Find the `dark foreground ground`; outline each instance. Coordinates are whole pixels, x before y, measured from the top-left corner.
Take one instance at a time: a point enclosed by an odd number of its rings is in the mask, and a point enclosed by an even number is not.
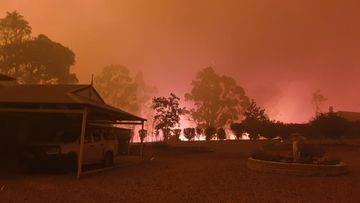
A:
[[[360,202],[360,147],[347,145],[329,146],[331,156],[337,157],[348,163],[351,173],[345,176],[335,177],[305,177],[271,174],[264,174],[251,171],[246,168],[246,160],[250,152],[263,143],[238,142],[230,141],[229,142],[197,143],[181,143],[174,147],[146,147],[148,159],[142,161],[138,159],[124,159],[119,168],[114,169],[99,173],[83,176],[80,180],[76,180],[74,174],[34,173],[29,174],[7,172],[0,175],[0,202],[119,202],[338,202]],[[211,153],[207,149],[213,149]]]

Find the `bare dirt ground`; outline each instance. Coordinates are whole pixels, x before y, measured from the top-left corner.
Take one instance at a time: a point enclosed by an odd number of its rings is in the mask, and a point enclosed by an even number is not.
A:
[[[337,157],[348,163],[350,171],[349,175],[336,177],[305,177],[271,174],[263,174],[249,170],[246,166],[246,161],[251,151],[264,143],[227,141],[225,142],[210,142],[182,143],[172,147],[146,147],[148,158],[144,160],[134,159],[130,160],[124,159],[119,168],[85,176],[76,181],[74,174],[63,174],[41,173],[30,174],[22,173],[8,173],[0,175],[0,202],[132,202],[327,202],[342,202],[351,203],[360,202],[360,146],[330,146],[330,155]]]

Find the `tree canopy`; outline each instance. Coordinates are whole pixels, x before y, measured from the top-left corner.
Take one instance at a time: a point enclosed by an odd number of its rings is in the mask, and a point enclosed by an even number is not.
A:
[[[315,107],[315,115],[317,115],[321,113],[322,112],[321,110],[321,106],[326,100],[327,102],[327,98],[321,93],[321,90],[318,90],[314,92],[312,96],[312,101]]]
[[[252,99],[250,104],[244,113],[245,117],[245,118],[242,122],[244,129],[248,134],[249,132],[249,137],[252,139],[257,139],[258,136],[262,131],[263,124],[268,121],[268,119],[265,113],[265,110],[258,106],[254,100],[253,101]]]
[[[232,123],[230,126],[231,131],[233,132],[237,140],[238,138],[238,140],[242,137],[242,133],[243,134],[245,130],[244,129],[244,125],[241,123]]]
[[[331,111],[330,112],[324,113],[320,113],[314,118],[309,123],[312,128],[312,131],[318,136],[323,137],[336,138],[340,138],[346,134],[349,129],[351,122],[339,116],[335,113]]]
[[[6,18],[0,19],[0,45],[4,46],[5,45],[16,43],[19,43],[24,41],[30,39],[31,31],[32,29],[29,24],[24,18],[24,17],[17,12],[18,11],[15,11],[11,12],[7,12]]]
[[[97,89],[107,103],[119,108],[136,114],[139,110],[139,106],[137,94],[138,86],[131,77],[129,71],[126,67],[119,65],[110,65],[103,68],[101,74],[94,77],[94,84]]]
[[[65,83],[77,83],[78,81],[75,74],[70,73],[70,68],[75,62],[75,54],[68,48],[58,43],[51,40],[43,34],[41,34],[36,37],[31,37],[31,28],[29,24],[18,12],[15,11],[10,13],[8,12],[6,17],[0,20],[0,72],[13,77],[17,79],[18,82],[23,84],[34,83],[48,83],[52,84]]]
[[[163,133],[164,139],[166,141],[170,135],[171,131],[171,129],[177,126],[180,126],[180,115],[184,114],[184,109],[181,108],[179,104],[179,97],[178,97],[173,93],[171,93],[169,97],[154,97],[153,99],[152,106],[156,113],[154,117],[155,124],[155,128],[158,132],[160,129]]]
[[[248,106],[249,100],[243,88],[237,85],[234,79],[228,76],[222,75],[223,76],[217,74],[212,67],[208,67],[197,73],[196,78],[191,82],[192,87],[191,91],[185,95],[186,101],[192,101],[195,107],[190,112],[192,117],[198,126],[206,127],[211,126],[222,127],[240,118],[244,109]]]

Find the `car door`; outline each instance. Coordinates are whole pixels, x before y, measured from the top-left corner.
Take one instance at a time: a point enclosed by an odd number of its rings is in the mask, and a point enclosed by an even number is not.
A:
[[[101,133],[100,131],[95,131],[93,134],[93,153],[94,161],[97,162],[101,162],[103,159],[103,151],[104,144]]]
[[[86,164],[90,164],[94,162],[93,153],[92,155],[93,151],[92,148],[93,142],[92,138],[91,133],[86,133],[84,142],[83,157],[83,163]]]

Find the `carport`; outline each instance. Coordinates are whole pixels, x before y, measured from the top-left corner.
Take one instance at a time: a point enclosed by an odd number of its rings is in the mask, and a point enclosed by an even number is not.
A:
[[[92,85],[12,85],[10,86],[0,86],[0,118],[2,135],[3,139],[11,136],[16,137],[10,129],[17,129],[18,138],[11,140],[22,139],[21,132],[26,131],[26,126],[33,125],[32,120],[42,120],[48,125],[42,127],[48,129],[55,128],[57,124],[75,129],[79,128],[80,140],[77,173],[78,179],[82,172],[83,151],[86,127],[90,124],[95,125],[107,125],[112,126],[120,124],[133,125],[140,125],[144,126],[145,119],[108,105],[104,101]],[[27,136],[32,135],[29,132]],[[53,123],[54,125],[48,124]]]

